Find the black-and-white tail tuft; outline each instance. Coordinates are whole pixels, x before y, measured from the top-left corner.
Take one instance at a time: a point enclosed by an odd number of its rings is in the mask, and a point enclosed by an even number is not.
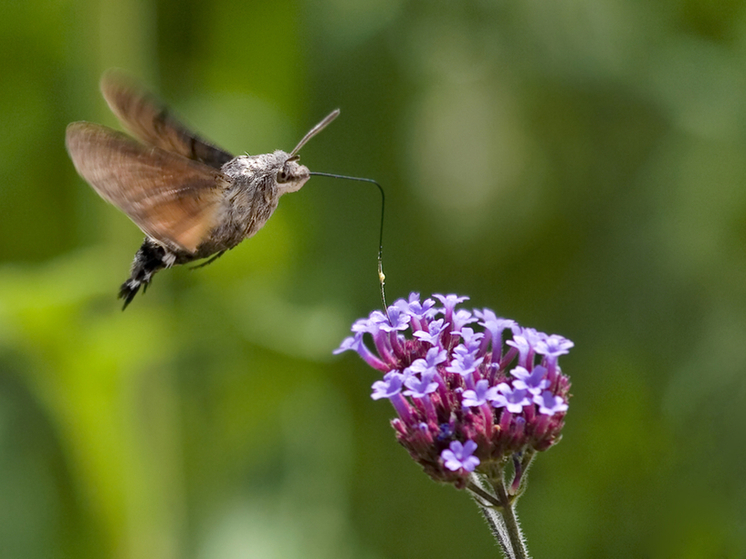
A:
[[[131,267],[131,275],[129,279],[123,283],[120,289],[118,297],[124,300],[123,311],[129,305],[142,285],[144,293],[154,274],[161,269],[168,267],[167,259],[173,260],[173,255],[169,254],[165,248],[157,244],[147,237],[137,252]]]

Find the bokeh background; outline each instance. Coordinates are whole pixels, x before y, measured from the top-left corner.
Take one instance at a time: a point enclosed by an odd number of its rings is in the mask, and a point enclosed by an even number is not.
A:
[[[562,360],[574,391],[562,443],[539,457],[518,511],[534,557],[738,558],[746,552],[746,3],[731,1],[626,2],[621,0],[521,1],[367,0],[198,1],[194,0],[4,0],[0,26],[0,556],[10,558],[168,559],[497,557],[499,552],[468,495],[428,480],[393,439],[390,405],[368,398],[375,375],[353,354],[331,355],[354,320],[379,306],[376,266],[380,197],[373,186],[313,177],[303,190],[282,199],[279,210],[259,234],[205,269],[161,272],[148,292],[123,313],[115,296],[143,236],[120,212],[102,202],[76,174],[64,150],[64,128],[72,120],[89,120],[117,126],[98,91],[99,76],[110,67],[121,67],[146,82],[203,134],[234,153],[288,149],[330,109],[341,107],[342,116],[304,148],[301,161],[313,169],[376,178],[386,187],[385,263],[389,300],[414,292],[469,294],[471,304],[575,341],[576,348]]]

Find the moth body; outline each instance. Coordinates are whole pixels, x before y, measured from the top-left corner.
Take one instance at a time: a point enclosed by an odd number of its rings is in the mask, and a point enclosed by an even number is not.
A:
[[[186,252],[178,259],[178,264],[209,257],[216,253],[232,249],[245,239],[252,236],[261,229],[278,206],[279,198],[282,194],[298,191],[309,178],[309,170],[294,160],[288,162],[289,156],[286,152],[278,150],[273,153],[254,156],[238,156],[222,166],[221,171],[229,180],[229,184],[222,194],[215,220],[216,224],[194,253]]]
[[[186,128],[154,97],[116,73],[107,73],[102,80],[102,90],[109,105],[120,120],[142,143],[104,126],[83,122],[72,123],[67,128],[66,144],[76,169],[104,199],[118,207],[138,225],[146,236],[132,263],[129,279],[122,284],[119,294],[127,307],[142,286],[144,291],[155,273],[164,268],[209,258],[206,265],[261,229],[276,209],[281,195],[299,190],[310,177],[309,169],[298,162],[300,148],[339,114],[337,109],[311,130],[290,153],[279,150],[266,154],[234,157],[227,152],[207,142]]]

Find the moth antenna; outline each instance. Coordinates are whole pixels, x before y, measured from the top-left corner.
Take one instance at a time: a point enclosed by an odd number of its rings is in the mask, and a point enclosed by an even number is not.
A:
[[[337,117],[340,113],[340,109],[335,109],[326,117],[309,131],[300,141],[290,154],[290,158],[295,157],[299,151],[310,139],[321,131]]]
[[[386,301],[385,286],[385,275],[383,269],[382,257],[383,249],[383,232],[385,208],[385,194],[381,185],[373,179],[356,177],[320,172],[310,172],[310,175],[322,176],[341,179],[372,183],[376,185],[381,195],[381,212],[379,238],[378,261],[378,275],[380,286],[380,293],[384,311],[388,319],[388,306]],[[338,110],[331,114],[312,130],[307,136],[309,136],[313,133],[318,132],[317,128],[321,129],[338,115]]]

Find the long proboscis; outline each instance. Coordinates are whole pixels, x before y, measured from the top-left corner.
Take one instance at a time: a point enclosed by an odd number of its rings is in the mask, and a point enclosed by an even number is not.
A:
[[[378,273],[380,288],[381,299],[384,312],[388,315],[388,309],[385,292],[385,275],[383,269],[382,257],[383,249],[383,233],[385,206],[385,194],[382,186],[376,181],[372,179],[320,172],[310,172],[311,175],[371,183],[376,185],[381,195],[381,212],[379,236],[378,261]],[[325,125],[336,117],[336,113],[332,113],[317,126]],[[315,129],[308,133],[310,134],[314,131]]]

